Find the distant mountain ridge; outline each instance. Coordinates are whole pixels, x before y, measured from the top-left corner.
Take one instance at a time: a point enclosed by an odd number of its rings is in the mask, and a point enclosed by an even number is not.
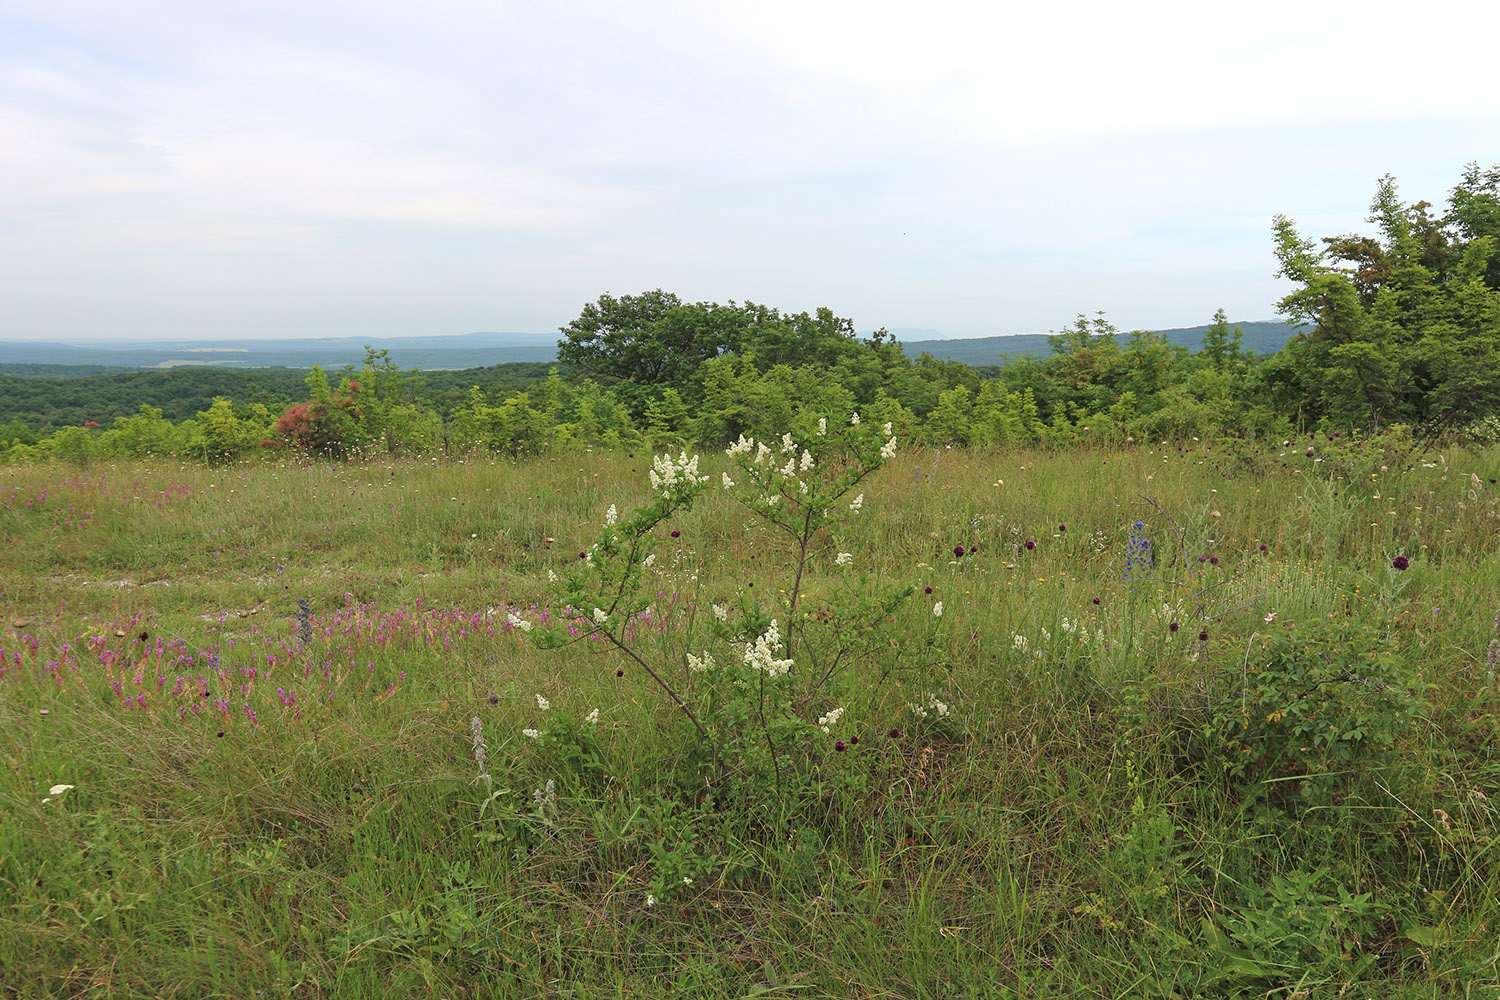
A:
[[[199,366],[238,368],[290,367],[308,368],[317,363],[331,368],[362,363],[366,345],[389,351],[392,360],[402,368],[441,369],[478,367],[504,363],[549,361],[555,357],[556,334],[484,333],[387,338],[357,337],[225,341],[169,340],[101,343],[0,342],[0,364],[86,365],[136,369]]]
[[[1052,352],[1047,334],[1020,334],[968,339],[903,339],[897,331],[892,331],[902,343],[908,356],[915,357],[925,353],[940,360],[949,360],[976,366],[1004,364],[1010,358],[1022,356],[1046,357]],[[1254,321],[1229,324],[1243,330],[1242,348],[1260,354],[1273,354],[1305,327],[1295,327],[1279,321]],[[1170,344],[1184,346],[1193,352],[1200,348],[1204,333],[1210,328],[1206,324],[1202,326],[1151,331],[1163,335]],[[1123,347],[1128,340],[1128,333],[1122,332],[1119,338]],[[924,333],[933,331],[910,331]]]
[[[159,369],[194,366],[240,369],[285,367],[309,368],[316,363],[333,368],[362,363],[366,345],[388,351],[393,362],[401,367],[435,371],[463,369],[518,362],[547,362],[556,358],[556,334],[483,332],[467,334],[384,338],[358,337],[225,341],[176,340],[104,343],[0,342],[0,370],[13,374],[44,375],[82,374],[82,366],[96,366],[93,371]],[[978,366],[1003,364],[1010,358],[1026,355],[1041,357],[1051,353],[1047,334],[1020,334],[968,339],[942,338],[939,330],[902,328],[889,331],[913,358],[925,352],[937,358]],[[1240,323],[1244,333],[1243,347],[1261,354],[1275,353],[1299,330],[1275,320]],[[1160,330],[1170,343],[1198,349],[1206,326]]]

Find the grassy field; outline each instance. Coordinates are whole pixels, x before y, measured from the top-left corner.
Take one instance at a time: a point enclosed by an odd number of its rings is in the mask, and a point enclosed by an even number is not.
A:
[[[613,624],[639,661],[591,633],[589,610],[564,596],[614,505],[623,519],[652,497],[644,451],[515,461],[404,459],[353,465],[59,465],[0,469],[0,997],[353,997],[1500,997],[1500,767],[1492,641],[1500,637],[1500,453],[1434,452],[1411,459],[1319,442],[1186,441],[1067,453],[904,451],[858,486],[863,505],[812,538],[799,582],[799,546],[718,487],[726,456],[704,456],[713,489],[646,535],[656,558],[639,570],[641,610]],[[749,673],[729,635],[758,636],[779,615],[795,662],[784,678]],[[649,676],[648,665],[696,711],[707,737]],[[857,641],[836,624],[878,610]],[[698,672],[686,658],[709,649],[722,666]],[[885,584],[910,585],[905,600],[877,603]]]

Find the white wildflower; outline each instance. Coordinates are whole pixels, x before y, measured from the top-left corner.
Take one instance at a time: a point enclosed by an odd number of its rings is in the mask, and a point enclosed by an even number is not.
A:
[[[710,652],[705,651],[701,658],[691,653],[687,653],[686,657],[689,670],[693,673],[702,673],[712,670],[716,664]]]
[[[809,491],[809,484],[805,481],[799,480],[798,485],[799,493],[802,495],[808,495]]]
[[[615,505],[611,504],[607,510],[605,516],[605,522],[606,526],[612,526],[616,524],[618,520],[618,512]]]
[[[818,436],[826,436],[827,424],[826,416],[818,419],[818,427],[817,432]]]
[[[804,450],[802,453],[799,466],[800,471],[807,471],[813,468],[815,463],[810,451]]]
[[[722,488],[727,490],[733,488],[736,484],[726,471],[721,474],[721,480]]]
[[[650,553],[644,557],[642,562],[643,566],[648,568],[654,565],[656,557],[656,553]]]
[[[851,425],[859,425],[860,421],[860,417],[858,413],[854,412],[851,417]]]
[[[746,665],[761,671],[772,677],[782,676],[788,673],[793,664],[792,658],[778,659],[775,654],[783,647],[777,622],[773,619],[763,634],[746,646],[743,661]]]
[[[852,555],[847,552],[839,552],[834,561],[836,566],[846,566],[852,564]]]
[[[556,583],[559,578],[555,571],[549,568],[547,574],[549,583]]]
[[[535,696],[536,703],[539,709],[544,712],[550,710],[550,701],[538,692]]]
[[[606,623],[609,618],[609,613],[599,608],[594,608],[592,612],[592,618],[595,623],[601,625]]]
[[[892,435],[892,422],[886,421],[883,425],[883,434],[889,437]]]
[[[513,628],[525,632],[529,632],[532,628],[532,623],[522,618],[513,611],[508,611],[506,617],[507,623]]]
[[[737,441],[729,446],[726,450],[726,455],[732,457],[749,452],[754,444],[753,438],[746,438],[742,432]]]
[[[599,718],[599,708],[594,708],[584,718],[585,723],[591,725],[597,725]]]
[[[698,475],[699,456],[694,455],[690,457],[684,448],[675,461],[668,452],[653,457],[653,469],[648,474],[653,489],[660,493],[663,498],[671,499],[680,496],[696,484],[706,481],[707,477]]]
[[[529,728],[521,730],[523,735],[533,740],[538,740],[541,734],[539,730]]]
[[[72,784],[55,784],[49,788],[49,795],[53,797],[60,796],[76,787]]]
[[[715,619],[721,622],[727,621],[728,613],[728,607],[720,605],[716,603],[711,603],[711,609]]]
[[[934,617],[942,617],[944,608],[942,601],[938,601],[933,605],[932,613]]]
[[[881,458],[887,460],[892,459],[896,453],[897,447],[897,439],[892,435],[880,451]]]
[[[796,457],[794,454],[780,470],[781,475],[786,478],[791,478],[795,476],[797,470],[796,461]]]
[[[785,433],[781,440],[781,449],[782,453],[791,452],[795,454],[797,447],[790,433]]]
[[[860,493],[849,505],[849,509],[851,513],[858,513],[861,511],[864,499],[864,494]]]
[[[683,885],[688,886],[692,886],[693,882],[692,878],[684,876],[681,881]]]
[[[1269,624],[1274,622],[1277,617],[1277,612],[1274,611],[1267,614],[1263,619],[1265,623]]]
[[[772,454],[771,449],[763,442],[758,443],[754,462],[757,466],[763,464]]]
[[[1012,649],[1018,651],[1025,651],[1028,645],[1028,641],[1024,635],[1016,634],[1013,636]]]
[[[648,894],[646,898],[646,905],[648,908],[656,906],[656,897],[652,894]]]
[[[837,724],[845,710],[843,707],[837,707],[832,709],[826,714],[818,719],[817,723],[823,732],[828,735],[831,731],[831,727]]]

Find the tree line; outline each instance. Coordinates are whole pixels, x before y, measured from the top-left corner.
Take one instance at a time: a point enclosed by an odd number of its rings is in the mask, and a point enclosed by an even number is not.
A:
[[[487,451],[511,454],[649,443],[714,443],[779,434],[798,414],[862,415],[895,424],[908,441],[966,446],[1050,444],[1216,434],[1288,436],[1312,431],[1378,433],[1400,426],[1430,436],[1458,433],[1500,440],[1500,167],[1468,166],[1440,214],[1427,202],[1403,203],[1390,176],[1380,180],[1369,217],[1379,234],[1306,240],[1285,216],[1272,223],[1279,273],[1294,285],[1278,309],[1304,331],[1271,356],[1248,351],[1221,309],[1195,352],[1146,330],[1122,334],[1104,315],[1084,316],[1049,337],[1050,357],[1025,357],[985,370],[923,354],[913,358],[883,330],[862,339],[851,322],[827,309],[793,314],[755,303],[688,302],[667,291],[601,296],[559,331],[558,366],[510,372],[514,378],[441,385],[454,374],[402,372],[384,351],[368,350],[363,366],[332,378],[319,366],[303,379],[295,398],[284,379],[246,403],[218,394],[190,415],[168,414],[159,402],[142,401],[137,412],[93,428],[81,422],[40,434],[16,421],[0,430],[0,455],[12,461],[174,454],[225,462],[257,452],[291,451],[334,457],[370,452]]]

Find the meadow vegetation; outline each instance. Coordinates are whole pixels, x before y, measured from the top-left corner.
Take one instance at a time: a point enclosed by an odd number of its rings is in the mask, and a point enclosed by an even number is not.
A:
[[[531,456],[403,454],[353,460],[27,462],[0,470],[0,811],[0,992],[7,996],[1136,997],[1488,997],[1500,990],[1500,768],[1495,671],[1500,645],[1500,451],[1411,447],[1405,437],[1179,435],[1070,448],[958,448],[907,443],[902,427],[844,409],[791,418],[772,436],[692,453],[632,445]]]

